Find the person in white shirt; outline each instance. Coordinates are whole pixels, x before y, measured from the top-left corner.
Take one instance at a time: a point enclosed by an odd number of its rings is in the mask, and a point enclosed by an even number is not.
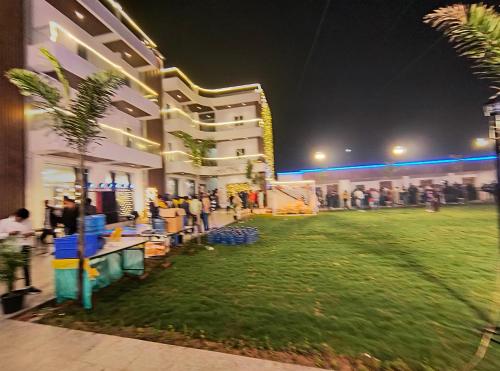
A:
[[[0,239],[5,239],[10,237],[15,239],[15,242],[20,246],[22,254],[25,254],[26,261],[24,267],[23,266],[25,281],[28,293],[33,294],[39,293],[42,291],[30,285],[31,284],[30,263],[30,251],[33,244],[33,240],[34,232],[29,218],[30,214],[28,210],[24,208],[21,208],[8,218],[0,220]]]
[[[357,188],[354,193],[354,197],[356,198],[356,205],[359,210],[362,210],[363,208],[363,204],[365,196],[363,192],[363,191],[358,188]]]
[[[190,200],[189,205],[189,211],[193,219],[193,225],[198,225],[200,218],[200,214],[202,210],[202,204],[200,200],[199,200],[197,196],[194,196],[192,200]]]

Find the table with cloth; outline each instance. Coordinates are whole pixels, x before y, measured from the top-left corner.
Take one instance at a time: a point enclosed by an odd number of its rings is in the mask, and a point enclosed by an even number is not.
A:
[[[139,276],[144,275],[144,245],[148,240],[147,238],[135,237],[123,237],[118,241],[111,241],[107,238],[104,247],[95,254],[89,257],[84,259],[83,286],[83,307],[87,309],[92,309],[92,292],[107,286],[123,277],[124,274]],[[66,300],[73,300],[77,299],[78,287],[78,259],[54,259],[53,264],[55,275],[55,289],[57,302],[60,303]]]

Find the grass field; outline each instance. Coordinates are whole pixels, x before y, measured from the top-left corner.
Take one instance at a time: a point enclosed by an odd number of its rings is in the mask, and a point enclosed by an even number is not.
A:
[[[94,311],[86,312],[75,307],[64,308],[65,317],[55,314],[43,320],[48,323],[70,326],[84,323],[94,329],[111,332],[126,328],[138,328],[138,332],[163,330],[241,347],[286,351],[304,354],[320,353],[330,348],[337,354],[355,357],[365,352],[383,361],[400,359],[412,369],[459,369],[472,357],[480,337],[475,331],[486,323],[494,284],[495,262],[497,258],[497,237],[494,208],[486,206],[444,208],[440,213],[426,213],[422,209],[384,210],[373,212],[332,212],[313,217],[257,217],[246,223],[258,227],[261,232],[261,241],[253,246],[240,248],[216,246],[214,251],[200,250],[194,254],[180,254],[169,258],[175,263],[171,269],[155,269],[145,281],[123,280],[98,294]],[[479,369],[500,371],[500,345],[494,344]]]

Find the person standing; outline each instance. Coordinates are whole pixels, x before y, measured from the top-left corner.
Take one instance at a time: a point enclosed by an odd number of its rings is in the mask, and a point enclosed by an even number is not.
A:
[[[77,222],[79,215],[79,209],[74,200],[66,197],[64,199],[64,208],[62,214],[61,221],[64,226],[66,235],[71,235],[77,233]]]
[[[40,237],[40,241],[44,244],[46,244],[46,237],[50,235],[55,239],[56,235],[54,230],[57,225],[57,217],[54,212],[54,207],[50,206],[48,200],[45,200],[45,208],[44,225],[42,233]]]
[[[258,200],[258,207],[261,209],[265,208],[264,207],[264,196],[265,196],[263,191],[261,190],[260,189],[257,196]]]
[[[348,202],[349,194],[347,190],[343,190],[345,191],[342,194],[343,204],[343,208],[345,209],[350,210]]]
[[[92,199],[88,198],[86,198],[85,209],[85,215],[95,215],[97,214],[97,210],[96,206],[92,205]]]
[[[239,221],[241,218],[242,201],[238,193],[235,193],[235,194],[232,200],[232,204],[234,209],[234,220]]]
[[[31,261],[30,257],[31,249],[33,246],[33,241],[34,231],[32,227],[31,222],[29,219],[30,213],[26,208],[20,208],[13,215],[6,219],[0,220],[0,239],[5,239],[10,237],[14,238],[21,249],[21,251],[25,258],[23,268],[26,288],[28,294],[37,294],[41,292],[41,290],[31,285]]]
[[[257,194],[254,190],[250,191],[248,198],[248,201],[249,207],[252,213],[253,213],[253,210],[257,202]]]
[[[201,205],[202,203],[201,216],[204,227],[204,231],[208,231],[210,229],[209,226],[209,219],[211,212],[211,202],[209,198],[208,194],[204,193],[202,198]]]
[[[185,213],[185,214],[183,217],[183,225],[185,228],[188,224],[189,216],[190,215],[188,197],[186,196],[181,199],[179,204],[179,208],[184,209]]]
[[[363,209],[364,195],[363,191],[361,189],[357,188],[354,193],[355,200],[358,210],[362,210]]]
[[[201,220],[200,222],[201,217],[200,217],[202,209],[202,204],[196,194],[190,201],[189,204],[189,211],[191,215],[192,218],[193,232],[196,225],[197,237],[197,243],[201,245]]]

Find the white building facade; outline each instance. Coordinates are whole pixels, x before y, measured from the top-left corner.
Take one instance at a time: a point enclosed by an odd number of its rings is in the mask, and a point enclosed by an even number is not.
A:
[[[109,222],[114,222],[134,210],[142,211],[144,207],[144,192],[148,184],[147,170],[162,168],[162,143],[148,139],[147,122],[160,119],[160,92],[149,76],[162,69],[162,56],[155,50],[153,42],[145,35],[116,2],[92,0],[24,0],[25,67],[40,73],[55,86],[59,86],[53,67],[40,53],[40,48],[47,48],[59,61],[70,84],[73,97],[79,82],[94,72],[106,70],[117,70],[125,76],[127,84],[119,89],[105,118],[100,123],[103,138],[99,144],[92,145],[86,159],[88,193],[100,212],[106,213]],[[25,116],[26,126],[26,207],[32,211],[34,225],[40,228],[43,222],[43,201],[48,200],[53,204],[60,205],[64,196],[73,198],[79,193],[79,186],[75,184],[77,159],[76,152],[67,146],[66,142],[51,129],[47,115],[30,107],[30,101],[26,100]]]
[[[255,84],[217,89],[204,89],[193,83],[183,72],[176,68],[167,68],[163,71],[163,115],[165,135],[164,141],[165,147],[166,190],[170,195],[186,196],[217,189],[221,206],[226,206],[229,195],[235,192],[253,189],[265,189],[265,180],[273,177],[274,163],[271,115],[264,92],[259,84]],[[210,140],[215,144],[206,153],[202,166],[195,166],[191,158],[191,153],[184,140],[187,135],[196,140]]]

